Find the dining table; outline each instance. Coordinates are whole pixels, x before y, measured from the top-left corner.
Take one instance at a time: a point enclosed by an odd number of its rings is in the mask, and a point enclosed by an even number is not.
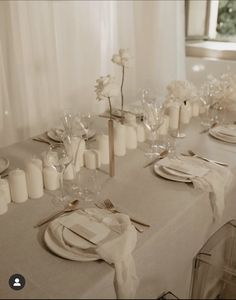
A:
[[[110,177],[108,173],[108,166],[102,165],[97,174],[101,184],[101,191],[97,197],[101,200],[109,198],[116,205],[122,208],[130,214],[140,216],[150,224],[149,228],[143,227],[144,233],[137,233],[137,244],[133,254],[139,280],[139,284],[136,295],[136,299],[156,299],[164,292],[170,291],[179,298],[190,298],[191,294],[192,277],[194,266],[194,258],[213,233],[226,223],[236,218],[236,145],[217,140],[207,133],[200,133],[202,129],[200,119],[196,116],[185,129],[186,137],[177,139],[176,150],[179,154],[191,149],[206,157],[227,163],[233,174],[233,180],[225,194],[225,208],[222,216],[213,222],[209,193],[193,187],[192,183],[176,182],[160,177],[154,172],[153,165],[143,168],[147,161],[141,142],[136,150],[128,150],[125,156],[115,158],[115,177]],[[48,249],[44,241],[44,234],[47,224],[38,228],[33,228],[36,223],[57,210],[53,201],[54,193],[44,190],[44,196],[39,199],[29,199],[21,204],[9,203],[8,212],[0,216],[0,299],[109,299],[116,298],[114,286],[114,267],[101,260],[89,262],[82,262],[69,260],[57,256]],[[10,164],[10,169],[19,168],[24,168],[25,159],[34,156],[39,156],[47,149],[48,145],[29,139],[0,149],[0,156],[9,158]],[[24,276],[26,283],[23,289],[16,291],[10,288],[8,282],[11,274],[20,274]],[[89,147],[95,146],[97,141],[91,141]],[[233,120],[236,116],[232,114],[227,120]],[[93,206],[94,202],[88,202],[87,205]]]

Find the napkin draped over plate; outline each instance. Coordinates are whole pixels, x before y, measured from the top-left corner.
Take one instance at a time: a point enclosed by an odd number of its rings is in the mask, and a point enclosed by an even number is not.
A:
[[[121,225],[122,229],[122,234],[118,236],[118,237],[103,244],[96,249],[96,251],[102,259],[110,264],[114,264],[115,270],[115,279],[114,284],[116,292],[118,299],[133,299],[135,296],[139,281],[136,274],[136,269],[132,253],[135,247],[137,239],[137,235],[136,231],[134,227],[130,222],[130,220],[128,216],[121,214],[117,214],[117,219]]]
[[[165,158],[161,164],[164,166],[167,166],[166,170],[168,170],[168,167],[174,169],[180,172],[180,176],[182,177],[186,171],[186,178],[189,178],[192,182],[195,188],[205,191],[209,192],[209,198],[211,205],[213,213],[213,219],[214,221],[221,216],[224,210],[225,202],[225,190],[228,188],[232,181],[233,176],[231,171],[228,167],[224,167],[213,163],[204,161],[198,158],[192,157],[184,157],[180,156],[174,159]]]
[[[198,162],[197,163],[202,165],[209,169],[209,172],[202,177],[194,177],[192,180],[194,187],[209,192],[209,198],[211,205],[213,213],[213,221],[221,217],[223,213],[225,205],[225,192],[229,187],[233,179],[233,175],[231,171],[228,167],[224,167],[216,164],[208,162],[195,158],[187,158],[194,163]]]
[[[47,230],[57,247],[61,247],[64,251],[61,256],[69,259],[81,261],[86,261],[86,257],[91,260],[103,259],[108,263],[114,265],[115,271],[114,285],[116,293],[118,299],[134,299],[139,282],[136,273],[136,269],[132,254],[137,242],[137,233],[128,216],[123,214],[112,214],[108,211],[95,208],[91,208],[84,211],[90,216],[91,222],[96,222],[106,225],[110,230],[111,234],[102,240],[95,246],[91,244],[87,249],[82,249],[75,245],[78,243],[74,242],[69,245],[63,236],[63,230],[67,228],[62,226],[62,222],[63,218],[70,218],[70,215],[61,217],[51,222]],[[60,253],[57,251],[45,240],[51,250],[60,255]],[[74,234],[73,238],[78,240],[80,237]],[[73,213],[73,219],[76,218]],[[82,239],[81,242],[87,242]]]

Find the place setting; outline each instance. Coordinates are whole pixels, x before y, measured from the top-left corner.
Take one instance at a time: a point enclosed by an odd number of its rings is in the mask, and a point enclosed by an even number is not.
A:
[[[221,125],[215,126],[215,127],[210,129],[209,132],[210,135],[218,140],[226,142],[232,144],[236,144],[236,124],[223,124]]]
[[[137,287],[138,279],[132,253],[135,248],[137,240],[137,232],[142,233],[144,230],[140,227],[147,228],[151,226],[146,222],[134,216],[127,215],[124,210],[114,206],[110,199],[105,200],[94,203],[94,207],[86,207],[78,200],[74,200],[68,203],[64,209],[42,220],[33,227],[38,228],[45,225],[43,237],[44,241],[48,249],[53,253],[62,258],[74,261],[85,262],[103,260],[114,267],[115,271],[114,285],[118,299],[124,295],[127,297],[132,295],[133,289]]]

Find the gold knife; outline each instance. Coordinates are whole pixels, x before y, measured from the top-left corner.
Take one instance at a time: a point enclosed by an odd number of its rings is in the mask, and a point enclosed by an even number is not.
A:
[[[150,162],[148,164],[144,165],[144,169],[145,168],[153,164],[159,160],[163,158],[168,154],[168,150],[166,148],[165,150],[161,152],[159,156]]]

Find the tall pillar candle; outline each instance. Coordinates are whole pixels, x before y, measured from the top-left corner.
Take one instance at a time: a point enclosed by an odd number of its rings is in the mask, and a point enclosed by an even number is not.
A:
[[[103,134],[97,137],[98,146],[98,148],[100,155],[102,165],[103,164],[109,164],[109,139],[108,135]]]
[[[84,155],[84,157],[85,167],[92,170],[99,168],[100,168],[101,165],[100,154],[97,150],[92,149],[90,150],[85,150]]]
[[[138,124],[137,127],[136,132],[137,130],[137,141],[143,143],[141,142],[145,142],[146,138],[146,134],[145,129],[143,124]]]
[[[169,107],[169,126],[171,130],[175,130],[178,129],[179,125],[179,104],[175,103],[172,103]]]
[[[10,189],[12,200],[13,202],[20,203],[25,202],[28,198],[28,193],[27,189],[26,176],[24,171],[20,169],[18,169],[10,171],[9,176],[9,181]]]
[[[191,110],[192,108],[189,102],[185,101],[185,102],[181,104],[180,111],[180,122],[183,124],[188,124],[190,122],[191,114]]]
[[[137,147],[137,137],[136,128],[133,128],[135,127],[129,125],[125,125],[126,127],[126,148],[129,149],[136,149]]]
[[[51,166],[47,167],[46,166],[43,170],[43,173],[44,185],[47,190],[53,191],[59,188],[60,184],[59,183],[59,175],[55,167]]]
[[[0,179],[0,189],[4,191],[5,193],[6,202],[8,203],[12,202],[11,201],[10,189],[9,184],[7,179]]]
[[[125,125],[121,124],[122,123],[115,122],[114,125],[114,152],[116,156],[124,156],[126,153],[126,129]]]
[[[0,215],[2,215],[7,212],[8,208],[8,202],[7,204],[6,194],[4,190],[0,189]]]
[[[39,159],[33,158],[26,162],[25,167],[26,177],[28,193],[29,197],[33,199],[41,198],[42,197],[44,193],[43,188],[43,178],[42,171],[40,166]]]

